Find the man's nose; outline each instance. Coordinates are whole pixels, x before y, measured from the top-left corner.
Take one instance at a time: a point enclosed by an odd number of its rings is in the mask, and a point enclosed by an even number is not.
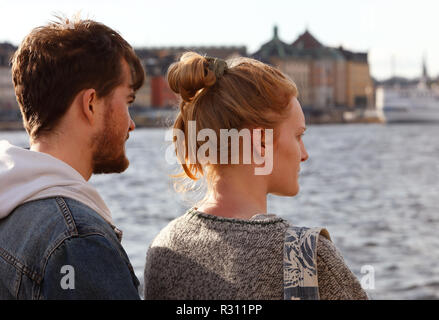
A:
[[[130,118],[130,122],[129,131],[130,132],[134,130],[136,126],[133,120]]]

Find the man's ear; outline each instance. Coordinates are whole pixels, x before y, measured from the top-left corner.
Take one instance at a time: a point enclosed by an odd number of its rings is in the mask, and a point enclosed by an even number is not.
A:
[[[97,100],[96,93],[95,89],[87,89],[82,92],[82,97],[80,100],[81,104],[80,109],[82,114],[88,122],[92,125],[93,125],[96,120],[96,106]]]

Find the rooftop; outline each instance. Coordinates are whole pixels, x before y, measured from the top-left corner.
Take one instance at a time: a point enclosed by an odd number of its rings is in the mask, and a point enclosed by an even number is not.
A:
[[[283,58],[290,57],[302,57],[306,54],[303,50],[294,47],[284,42],[279,38],[278,33],[278,28],[276,25],[273,29],[273,35],[272,39],[261,46],[259,50],[252,54],[254,58],[264,62],[269,62],[270,58],[275,57]]]
[[[292,44],[293,47],[300,49],[314,49],[323,47],[323,45],[306,29],[304,33],[299,36]]]

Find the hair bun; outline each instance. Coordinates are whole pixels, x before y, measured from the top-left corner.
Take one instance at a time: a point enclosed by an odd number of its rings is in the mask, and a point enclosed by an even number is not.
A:
[[[217,79],[223,76],[223,74],[227,71],[228,67],[227,62],[224,60],[219,58],[211,57],[205,57],[208,62],[208,68],[214,72]]]
[[[217,79],[216,72],[209,67],[210,64],[208,59],[194,52],[188,52],[183,54],[179,61],[173,64],[169,67],[167,77],[170,88],[176,93],[180,94],[183,100],[187,102],[190,102],[199,90],[214,85]]]

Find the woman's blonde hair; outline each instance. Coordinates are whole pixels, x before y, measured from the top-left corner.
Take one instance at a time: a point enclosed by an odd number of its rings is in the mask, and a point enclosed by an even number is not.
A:
[[[266,128],[274,128],[284,116],[291,98],[299,95],[295,83],[275,68],[253,59],[247,58],[239,58],[227,61],[225,71],[218,74],[212,64],[215,59],[205,57],[194,52],[187,52],[182,55],[180,59],[169,67],[167,77],[170,88],[181,96],[180,110],[172,128],[183,130],[185,138],[185,157],[182,161],[182,167],[184,171],[180,176],[196,180],[205,175],[203,167],[198,161],[189,163],[188,158],[188,121],[195,121],[197,134],[201,129],[213,129],[219,138],[220,129]],[[174,142],[177,153],[178,147],[174,136]],[[197,142],[196,151],[202,143]]]

